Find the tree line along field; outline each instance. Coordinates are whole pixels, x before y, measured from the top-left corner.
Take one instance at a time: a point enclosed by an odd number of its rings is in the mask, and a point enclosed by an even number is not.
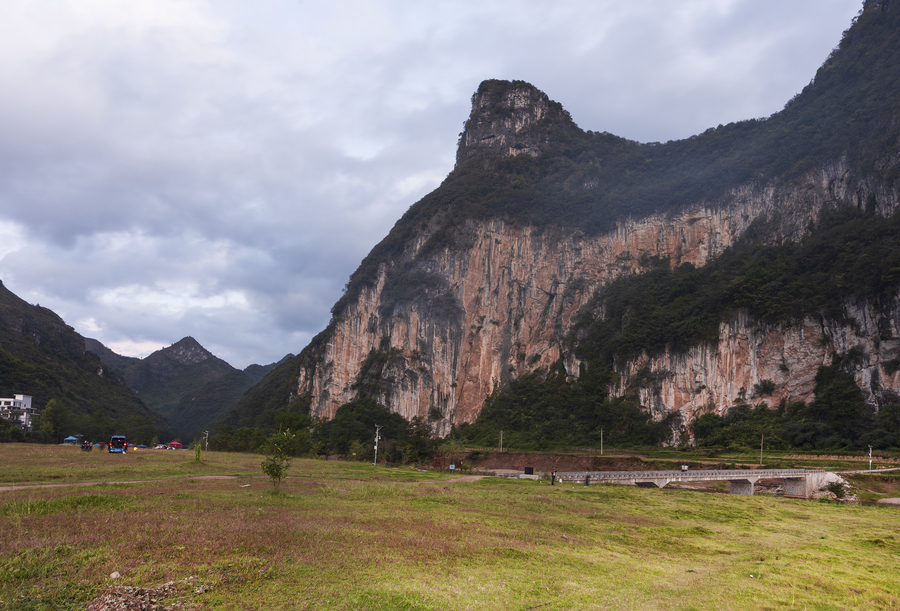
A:
[[[278,492],[261,472],[259,455],[208,452],[196,463],[193,452],[142,452],[123,456],[80,452],[77,448],[8,444],[0,446],[3,469],[0,497],[0,609],[82,609],[117,590],[124,600],[154,599],[160,608],[231,609],[890,609],[900,607],[900,544],[895,507],[697,493],[685,490],[647,490],[622,486],[551,486],[544,481],[460,478],[444,473],[334,461],[296,459]],[[8,490],[29,481],[61,485]]]

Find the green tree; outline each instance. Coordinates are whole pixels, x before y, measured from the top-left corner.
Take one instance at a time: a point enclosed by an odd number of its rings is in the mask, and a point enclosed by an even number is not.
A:
[[[340,406],[337,411],[334,419],[317,427],[316,432],[326,443],[330,451],[347,454],[353,441],[357,441],[365,445],[373,443],[376,425],[381,426],[381,439],[406,443],[408,422],[398,414],[392,413],[383,406],[371,399],[365,398]],[[380,452],[380,456],[388,460],[388,454]],[[395,460],[394,456],[389,460]]]
[[[263,447],[266,458],[261,464],[262,470],[270,479],[274,488],[277,490],[286,477],[287,471],[290,467],[291,459],[287,449],[292,445],[295,435],[288,429],[278,431],[268,438]]]
[[[46,405],[40,416],[40,422],[38,426],[38,430],[51,436],[55,443],[61,443],[64,435],[68,431],[68,427],[71,419],[71,415],[63,403],[55,399],[51,399]]]
[[[432,448],[434,442],[432,436],[433,431],[432,426],[427,419],[420,416],[416,416],[409,422],[408,429],[408,441],[403,452],[403,456],[404,462],[417,462],[423,458],[431,454]]]
[[[715,413],[707,413],[696,418],[691,424],[692,431],[697,441],[702,442],[711,436],[715,431],[723,426],[723,418]]]
[[[83,432],[88,440],[98,440],[102,441],[107,440],[115,433],[117,423],[103,410],[97,410],[82,422]],[[129,436],[129,442],[133,441]]]
[[[353,440],[350,444],[348,451],[349,460],[360,461],[367,459],[368,451],[368,446],[357,440]]]
[[[820,367],[816,376],[815,398],[810,404],[808,410],[813,418],[828,425],[833,431],[834,445],[850,445],[860,437],[861,433],[871,427],[872,415],[865,401],[862,391],[857,385],[852,374],[839,370],[839,364],[826,367]]]

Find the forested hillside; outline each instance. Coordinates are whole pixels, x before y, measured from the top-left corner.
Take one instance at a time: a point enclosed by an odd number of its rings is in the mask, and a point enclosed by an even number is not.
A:
[[[212,354],[191,337],[185,337],[172,345],[155,352],[142,359],[118,355],[95,340],[86,340],[86,348],[97,355],[124,379],[126,385],[153,411],[163,417],[168,424],[187,440],[192,439],[201,432],[202,427],[209,425],[238,402],[246,391],[262,380],[277,364],[252,365],[243,370],[238,370]]]
[[[27,394],[33,396],[33,406],[45,415],[38,422],[37,438],[55,441],[74,433],[85,435],[89,439],[106,439],[114,432],[128,435],[132,439],[148,442],[155,436],[166,436],[172,432],[160,417],[147,408],[127,387],[122,377],[105,366],[97,356],[85,350],[85,340],[51,310],[27,303],[0,284],[0,396],[11,397],[15,394]],[[7,428],[4,436],[20,437],[14,428]],[[52,400],[52,409],[46,409]]]

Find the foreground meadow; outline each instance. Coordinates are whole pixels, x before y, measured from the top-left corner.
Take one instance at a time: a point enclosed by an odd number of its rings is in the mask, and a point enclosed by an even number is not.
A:
[[[176,582],[151,593],[164,608],[293,609],[900,609],[900,546],[897,508],[612,486],[551,486],[545,482],[491,478],[460,482],[445,474],[349,463],[297,460],[277,494],[261,473],[259,456],[207,452],[199,465],[190,451],[152,451],[121,456],[62,447],[0,445],[1,484],[99,482],[80,486],[38,487],[0,491],[0,607],[12,609],[79,609],[114,586],[150,587]]]

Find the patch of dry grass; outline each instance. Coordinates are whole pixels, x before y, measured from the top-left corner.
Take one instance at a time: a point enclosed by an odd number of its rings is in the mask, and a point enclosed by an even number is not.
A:
[[[165,481],[70,488],[34,488],[0,493],[0,607],[15,609],[81,608],[110,584],[146,587],[168,582],[179,584],[162,604],[182,603],[200,608],[251,609],[759,609],[897,608],[900,604],[900,540],[895,536],[898,509],[670,490],[648,490],[618,486],[550,486],[544,482],[489,479],[447,484],[446,476],[407,469],[374,468],[369,465],[297,460],[280,493],[274,493],[259,469],[260,456],[208,454],[204,474],[234,474],[234,479],[185,479],[192,454],[171,452],[146,458],[150,467],[116,456],[70,470],[77,479],[87,472],[103,482],[113,478],[96,465],[131,469],[120,474],[129,481],[146,471]],[[0,460],[10,459],[22,482],[32,470],[38,480],[65,469],[47,454],[38,464],[22,463],[8,446],[1,446]],[[60,453],[58,463],[79,459]]]

